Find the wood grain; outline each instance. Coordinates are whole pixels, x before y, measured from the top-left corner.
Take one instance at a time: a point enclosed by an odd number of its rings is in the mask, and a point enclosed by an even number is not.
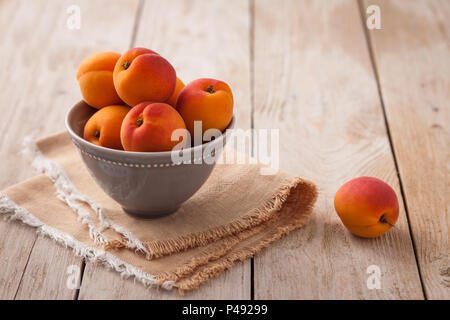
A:
[[[145,1],[137,30],[135,46],[141,46],[151,48],[169,60],[174,66],[178,75],[185,84],[195,79],[209,77],[225,80],[232,88],[235,100],[235,113],[238,127],[250,128],[250,83],[249,2],[237,0],[229,1],[185,1],[181,0],[161,1]],[[136,285],[131,281],[124,281],[116,274],[101,267],[87,263],[79,298],[128,299],[199,299],[250,299],[250,261],[246,261],[207,283],[193,292],[189,292],[184,296],[179,296],[175,290],[169,292],[161,290],[146,290],[142,285]]]
[[[15,299],[19,300],[26,299],[63,299],[67,300],[76,298],[77,292],[77,288],[71,288],[67,286],[67,281],[70,274],[68,267],[73,266],[82,271],[82,260],[74,255],[71,249],[63,249],[52,240],[46,237],[40,236],[37,240],[30,255],[25,271],[18,290]]]
[[[17,59],[13,56],[17,53],[7,48],[16,47],[17,40],[13,38],[12,32],[20,32],[19,17],[25,15],[23,4],[3,1],[0,5],[0,40],[3,45],[0,48],[0,67],[4,68],[0,76],[0,84],[2,88],[0,92],[2,121],[0,121],[0,158],[1,162],[0,171],[0,189],[32,175],[28,166],[20,167],[17,153],[20,149],[20,142],[24,135],[23,130],[16,130],[17,139],[7,138],[6,136],[10,130],[9,125],[16,111],[15,105],[21,94],[13,81],[18,79],[10,63]],[[36,233],[28,227],[17,223],[10,223],[0,219],[0,262],[3,271],[0,274],[0,299],[14,299],[31,251],[37,237]],[[15,89],[16,93],[15,97],[9,91]],[[25,75],[24,69],[21,76]]]
[[[105,267],[95,265],[87,262],[84,274],[81,289],[78,299],[82,300],[87,299],[105,299],[109,300],[118,299],[127,300],[150,299],[154,300],[179,299],[186,299],[190,300],[203,299],[213,300],[220,299],[249,299],[250,287],[250,275],[248,263],[241,263],[236,265],[231,269],[221,274],[216,278],[203,284],[199,289],[186,292],[183,296],[179,295],[175,289],[170,291],[158,288],[146,288],[141,284],[132,280],[123,280],[118,273],[114,271],[105,269]]]
[[[24,136],[34,133],[37,137],[64,130],[64,116],[69,107],[81,98],[75,76],[79,63],[88,55],[97,51],[106,50],[122,51],[128,46],[131,38],[138,1],[129,1],[125,7],[121,1],[106,1],[70,0],[64,1],[41,0],[37,1],[0,1],[0,37],[2,45],[0,49],[0,87],[0,109],[2,117],[0,124],[0,189],[35,175],[28,162],[19,153]],[[17,294],[21,299],[36,298],[73,298],[73,294],[61,289],[65,286],[66,269],[67,265],[74,264],[81,265],[81,258],[73,258],[72,251],[42,238],[37,238],[33,228],[25,228],[16,223],[7,223],[2,220],[0,226],[1,255],[7,257],[5,265],[15,264],[12,268],[0,273],[0,291],[2,296],[12,298]],[[68,15],[66,11],[70,5],[78,5],[81,10],[81,30],[69,30],[66,26]],[[34,249],[37,253],[31,251],[35,239]],[[39,277],[37,271],[42,272]],[[21,248],[17,250],[19,243]]]
[[[375,4],[380,6],[382,29],[370,31],[370,38],[385,108],[409,212],[409,217],[419,264],[426,295],[430,299],[450,299],[449,222],[448,210],[449,206],[449,175],[450,71],[450,1],[409,1],[365,1],[364,5]]]
[[[36,238],[36,233],[30,230],[30,227],[22,224],[10,222],[12,223],[1,220],[0,223],[0,279],[0,299],[14,299],[24,272],[28,259]]]
[[[352,178],[364,175],[374,176],[388,182],[396,191],[401,201],[399,184],[384,122],[382,111],[362,25],[357,1],[327,1],[327,6],[318,1],[277,1],[255,1],[254,96],[254,122],[256,128],[275,128],[280,130],[280,158],[281,168],[316,182],[321,192],[309,226],[291,234],[255,257],[255,299],[422,299],[423,295],[404,209],[401,205],[400,219],[394,229],[377,239],[363,239],[352,236],[343,226],[333,208],[333,197],[339,186]],[[381,273],[381,290],[367,288],[367,268],[371,265],[379,266]]]

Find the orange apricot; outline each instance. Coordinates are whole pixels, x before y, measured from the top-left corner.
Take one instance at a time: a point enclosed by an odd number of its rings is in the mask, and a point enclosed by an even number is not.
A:
[[[346,228],[354,234],[361,237],[370,238],[376,237],[384,233],[394,226],[399,216],[399,209],[398,200],[395,191],[386,183],[376,178],[370,177],[360,177],[349,181],[339,188],[335,196],[334,203],[336,211]]]
[[[95,108],[99,109],[106,106],[122,104],[123,103],[115,89],[113,81],[113,71],[117,61],[120,57],[120,53],[110,52],[98,52],[87,57],[79,66],[76,76],[79,84],[82,96],[86,103]]]
[[[113,74],[114,85],[121,99],[130,106],[134,106],[144,101],[163,102],[170,98],[175,89],[176,83],[176,72],[170,63],[160,55],[151,50],[144,48],[133,48],[122,55],[118,60],[115,66]]]
[[[175,108],[178,97],[181,91],[185,86],[183,82],[177,77],[176,82],[176,86],[172,96],[165,102]]]
[[[125,151],[130,151],[151,152],[166,151],[170,151],[177,145],[186,141],[185,134],[177,140],[172,140],[172,134],[175,130],[180,129],[186,130],[185,124],[182,118],[176,110],[168,104],[162,103],[143,102],[133,107],[123,121],[121,129],[121,141]]]
[[[103,147],[122,150],[123,149],[120,138],[120,131],[123,120],[130,110],[128,106],[113,105],[104,107],[91,116],[84,128],[84,139],[90,142]]]
[[[232,118],[233,112],[233,97],[231,89],[225,82],[213,79],[204,78],[195,80],[182,89],[176,103],[176,108],[184,120],[187,128],[190,132],[192,138],[194,139],[194,121],[202,121],[202,134],[209,129],[216,129],[223,131],[229,124]]]

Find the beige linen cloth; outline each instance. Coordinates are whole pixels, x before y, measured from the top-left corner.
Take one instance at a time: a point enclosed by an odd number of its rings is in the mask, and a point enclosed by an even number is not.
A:
[[[8,188],[0,194],[0,212],[12,219],[18,220],[37,228],[39,232],[66,246],[73,248],[76,254],[93,261],[99,261],[121,273],[125,277],[132,276],[146,285],[159,285],[166,289],[176,287],[181,292],[195,288],[210,278],[231,267],[233,263],[247,259],[287,233],[304,225],[307,221],[317,196],[315,184],[283,172],[273,175],[260,175],[261,165],[217,164],[204,186],[175,213],[166,217],[150,220],[139,220],[124,213],[119,205],[105,194],[90,176],[67,133],[60,133],[35,142],[29,140],[26,147],[27,153],[33,160],[33,166],[43,174]]]

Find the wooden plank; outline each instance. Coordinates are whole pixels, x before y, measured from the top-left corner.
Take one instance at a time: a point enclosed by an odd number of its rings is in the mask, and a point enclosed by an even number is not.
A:
[[[0,222],[0,271],[0,299],[14,299],[23,275],[23,272],[25,268],[36,237],[36,233],[32,232],[29,227],[22,224],[14,223],[8,223],[2,219]]]
[[[393,144],[403,185],[415,247],[426,295],[430,299],[450,299],[449,224],[448,210],[449,160],[450,82],[450,2],[445,0],[421,1],[364,1],[365,7],[372,3],[380,6],[382,30],[371,30],[369,36],[379,77],[379,81]]]
[[[15,18],[20,12],[20,7],[17,2],[9,1],[10,2],[2,1],[0,4],[0,41],[3,44],[0,49],[0,67],[6,68],[0,75],[0,84],[3,89],[0,92],[0,98],[2,102],[0,105],[0,110],[3,118],[0,122],[0,189],[17,182],[26,177],[31,175],[31,170],[24,166],[20,169],[15,160],[19,158],[17,155],[20,149],[20,143],[23,138],[25,130],[16,130],[15,134],[18,138],[5,138],[8,132],[12,133],[10,129],[10,120],[17,111],[15,107],[18,91],[16,88],[16,100],[11,95],[10,88],[18,86],[11,81],[11,77],[15,78],[15,73],[10,63],[13,57],[17,52],[8,48],[15,47],[14,43],[19,41],[12,39],[10,32],[13,30],[18,30],[18,22]],[[9,223],[0,218],[0,221],[0,263],[1,271],[0,276],[0,299],[13,299],[16,293],[31,251],[37,236],[30,228],[16,223]]]
[[[172,63],[181,79],[187,83],[197,78],[210,77],[224,80],[232,87],[235,98],[235,111],[238,121],[237,127],[250,128],[249,17],[249,2],[237,0],[229,1],[179,1],[154,1],[145,1],[145,3],[136,37],[136,46],[148,47],[158,52]],[[157,299],[177,298],[194,299],[200,298],[217,299],[250,299],[250,261],[246,261],[196,290],[180,297],[174,290],[170,292],[151,290],[146,290],[130,281],[125,282],[118,276],[98,266],[88,263],[86,267],[79,298],[83,299],[100,297],[104,299],[124,298]]]
[[[393,158],[391,153],[378,94],[360,16],[357,1],[287,1],[277,2],[267,1],[255,1],[254,94],[254,122],[256,128],[280,128],[280,162],[283,169],[315,181],[321,191],[309,226],[291,234],[255,257],[255,299],[422,299],[423,295],[409,232]],[[334,210],[333,200],[336,190],[346,181],[362,175],[375,176],[389,183],[398,193],[401,208],[399,221],[394,229],[377,239],[364,239],[353,236],[343,226]],[[372,265],[379,266],[381,289],[369,289],[367,268]]]
[[[203,284],[199,289],[187,292],[182,296],[178,294],[176,288],[170,291],[158,288],[147,288],[137,282],[122,279],[118,273],[87,262],[78,299],[82,300],[87,299],[103,299],[112,300],[117,299],[126,300],[151,299],[155,300],[178,299],[186,299],[190,300],[201,299],[248,299],[250,290],[250,275],[248,263],[239,263],[231,269],[223,273],[216,278]]]
[[[64,114],[72,104],[81,98],[75,76],[78,65],[87,55],[100,50],[114,50],[123,51],[130,43],[138,1],[127,2],[125,7],[121,1],[106,1],[73,0],[61,1],[41,0],[36,1],[4,1],[0,3],[1,38],[0,83],[2,89],[0,93],[2,121],[0,123],[0,152],[1,156],[0,183],[1,188],[23,180],[35,174],[28,163],[19,154],[23,137],[34,132],[38,137],[64,129]],[[64,290],[67,265],[73,264],[80,265],[82,260],[73,256],[70,249],[64,248],[36,235],[33,228],[22,227],[18,224],[0,221],[0,231],[1,255],[9,261],[7,265],[15,263],[15,267],[0,273],[0,290],[2,296],[13,298],[17,292],[18,298],[26,299],[31,298],[73,298],[72,294]],[[72,5],[77,5],[81,10],[81,30],[70,30],[65,26],[69,15],[66,10]],[[19,240],[22,247],[17,253],[17,247],[9,244]],[[29,254],[35,240],[34,251]],[[22,272],[28,260],[28,267]],[[43,272],[39,277],[35,272]]]
[[[16,300],[29,299],[75,299],[79,288],[66,285],[70,275],[74,275],[77,279],[74,269],[69,269],[69,267],[77,268],[81,273],[82,267],[82,260],[74,255],[70,249],[62,250],[61,246],[55,245],[54,241],[46,237],[41,236],[37,239],[30,256],[20,286],[15,297]]]

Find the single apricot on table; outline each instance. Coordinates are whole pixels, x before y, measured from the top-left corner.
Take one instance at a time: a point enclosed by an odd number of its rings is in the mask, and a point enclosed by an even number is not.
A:
[[[177,77],[176,82],[176,86],[172,96],[165,102],[175,108],[178,97],[181,91],[185,86],[183,82]]]
[[[121,99],[127,104],[132,107],[144,101],[163,102],[170,98],[175,89],[176,83],[176,72],[170,63],[165,59],[154,51],[144,48],[133,48],[126,52],[118,59],[113,72],[114,85]]]
[[[123,121],[121,129],[121,139],[124,150],[128,151],[147,152],[152,152],[171,151],[176,146],[183,147],[186,140],[186,129],[185,124],[182,118],[176,110],[168,104],[162,103],[142,102],[131,109]],[[176,129],[182,129],[179,138],[172,140],[172,135]]]
[[[195,80],[190,83],[181,91],[176,104],[176,108],[183,118],[190,133],[193,140],[194,138],[194,121],[202,121],[202,136],[207,129],[217,129],[221,131],[225,130],[232,118],[233,112],[233,97],[231,89],[225,82],[213,79],[204,78]]]
[[[360,177],[349,181],[340,187],[335,196],[334,201],[335,209],[346,228],[354,234],[361,237],[367,238],[371,238],[379,236],[387,231],[394,226],[397,221],[399,214],[399,206],[397,197],[395,191],[386,183],[376,178],[370,177]]]
[[[130,110],[127,106],[114,105],[105,107],[99,110],[93,115],[90,118],[85,125],[84,130],[84,139],[90,142],[103,147],[122,150],[123,148],[120,139],[120,131],[123,119]]]
[[[76,75],[80,88],[82,96],[86,103],[95,108],[99,109],[106,106],[123,104],[123,103],[116,91],[113,81],[113,71],[117,61],[120,57],[120,53],[110,52],[98,52],[87,57],[80,65]]]

